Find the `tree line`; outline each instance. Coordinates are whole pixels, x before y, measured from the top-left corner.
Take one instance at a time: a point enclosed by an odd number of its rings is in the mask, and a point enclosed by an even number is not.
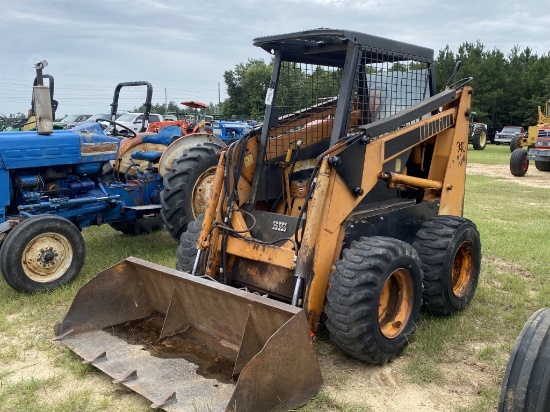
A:
[[[472,110],[475,114],[475,120],[486,123],[491,127],[499,129],[506,125],[520,125],[526,127],[537,123],[537,106],[543,106],[546,99],[550,99],[550,54],[539,56],[529,48],[521,49],[516,46],[506,55],[498,49],[489,50],[479,41],[475,43],[464,42],[455,53],[447,46],[438,53],[435,60],[436,87],[438,92],[443,90],[453,73],[457,61],[462,61],[457,78],[474,78],[470,84],[473,88]],[[224,79],[227,89],[228,97],[221,105],[220,111],[226,117],[236,113],[243,113],[254,119],[261,117],[264,113],[265,95],[271,78],[272,62],[267,63],[260,59],[250,59],[245,63],[238,63],[235,68],[224,73]]]
[[[455,54],[448,46],[439,52],[436,61],[436,79],[438,92],[443,90],[447,81],[452,74],[456,61],[463,62],[458,77],[473,77],[471,84],[474,90],[472,102],[472,111],[476,112],[476,121],[482,121],[493,127],[501,127],[507,125],[527,126],[536,124],[537,118],[537,106],[544,106],[545,101],[550,98],[550,54],[539,56],[529,48],[522,50],[516,46],[506,56],[498,49],[489,50],[479,41],[475,43],[463,43]]]

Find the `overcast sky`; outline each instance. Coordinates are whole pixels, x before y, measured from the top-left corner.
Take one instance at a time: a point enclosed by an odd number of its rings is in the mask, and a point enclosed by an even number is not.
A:
[[[266,52],[252,45],[253,38],[323,27],[354,30],[416,44],[434,49],[436,53],[448,44],[455,53],[461,43],[481,41],[487,49],[499,48],[506,56],[515,44],[522,49],[529,47],[539,55],[550,53],[550,7],[543,7],[544,0],[459,1],[435,0],[277,0],[271,1],[249,0],[34,0],[0,0],[0,37],[1,41],[0,74],[0,115],[27,111],[30,105],[32,81],[35,75],[34,64],[45,59],[50,64],[45,71],[55,78],[55,97],[59,102],[57,117],[67,114],[108,112],[114,89],[119,82],[147,80],[154,86],[153,103],[189,100],[218,103],[219,93],[222,101],[227,97],[222,73],[251,58],[270,58]],[[122,92],[119,109],[130,110],[144,102],[146,92],[132,89]]]

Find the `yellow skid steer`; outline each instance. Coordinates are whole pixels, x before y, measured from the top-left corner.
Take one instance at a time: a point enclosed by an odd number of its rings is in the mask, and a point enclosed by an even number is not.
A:
[[[323,382],[311,337],[325,326],[332,341],[344,352],[367,363],[384,364],[399,355],[414,333],[422,304],[432,313],[448,317],[467,306],[475,294],[480,269],[481,245],[476,224],[462,217],[471,90],[455,73],[444,92],[435,95],[433,50],[347,30],[318,29],[255,39],[254,44],[273,54],[273,70],[267,94],[264,125],[220,151],[207,211],[189,224],[178,245],[176,271],[131,257],[99,274],[79,291],[65,319],[55,329],[57,339],[99,369],[152,401],[152,406],[174,411],[285,411],[305,404],[318,390]]]

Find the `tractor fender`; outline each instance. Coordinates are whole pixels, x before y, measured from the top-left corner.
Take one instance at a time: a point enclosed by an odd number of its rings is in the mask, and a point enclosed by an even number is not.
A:
[[[220,148],[225,148],[226,144],[220,139],[213,134],[205,133],[194,133],[182,137],[170,144],[163,154],[160,160],[158,170],[160,176],[162,177],[166,173],[170,171],[173,160],[178,159],[186,151],[193,147],[207,143],[212,143],[219,146]]]
[[[147,161],[137,161],[132,159],[131,155],[134,151],[143,150],[163,151],[166,147],[166,146],[160,144],[144,143],[143,138],[148,135],[152,135],[155,133],[149,132],[143,132],[145,133],[140,133],[134,138],[125,138],[121,140],[116,161],[114,162],[113,167],[117,172],[126,174],[127,173],[132,174],[138,171],[130,166],[135,165],[139,165],[139,170],[142,171],[147,167]]]

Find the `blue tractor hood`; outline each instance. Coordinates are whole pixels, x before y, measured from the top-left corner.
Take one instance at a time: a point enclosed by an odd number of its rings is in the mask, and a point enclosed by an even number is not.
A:
[[[116,159],[120,142],[118,138],[105,135],[101,127],[95,122],[78,126],[69,130],[56,131],[48,135],[39,135],[36,131],[22,132],[0,132],[0,157],[1,161],[0,168],[5,169],[13,169],[48,166],[77,164],[102,162]]]

